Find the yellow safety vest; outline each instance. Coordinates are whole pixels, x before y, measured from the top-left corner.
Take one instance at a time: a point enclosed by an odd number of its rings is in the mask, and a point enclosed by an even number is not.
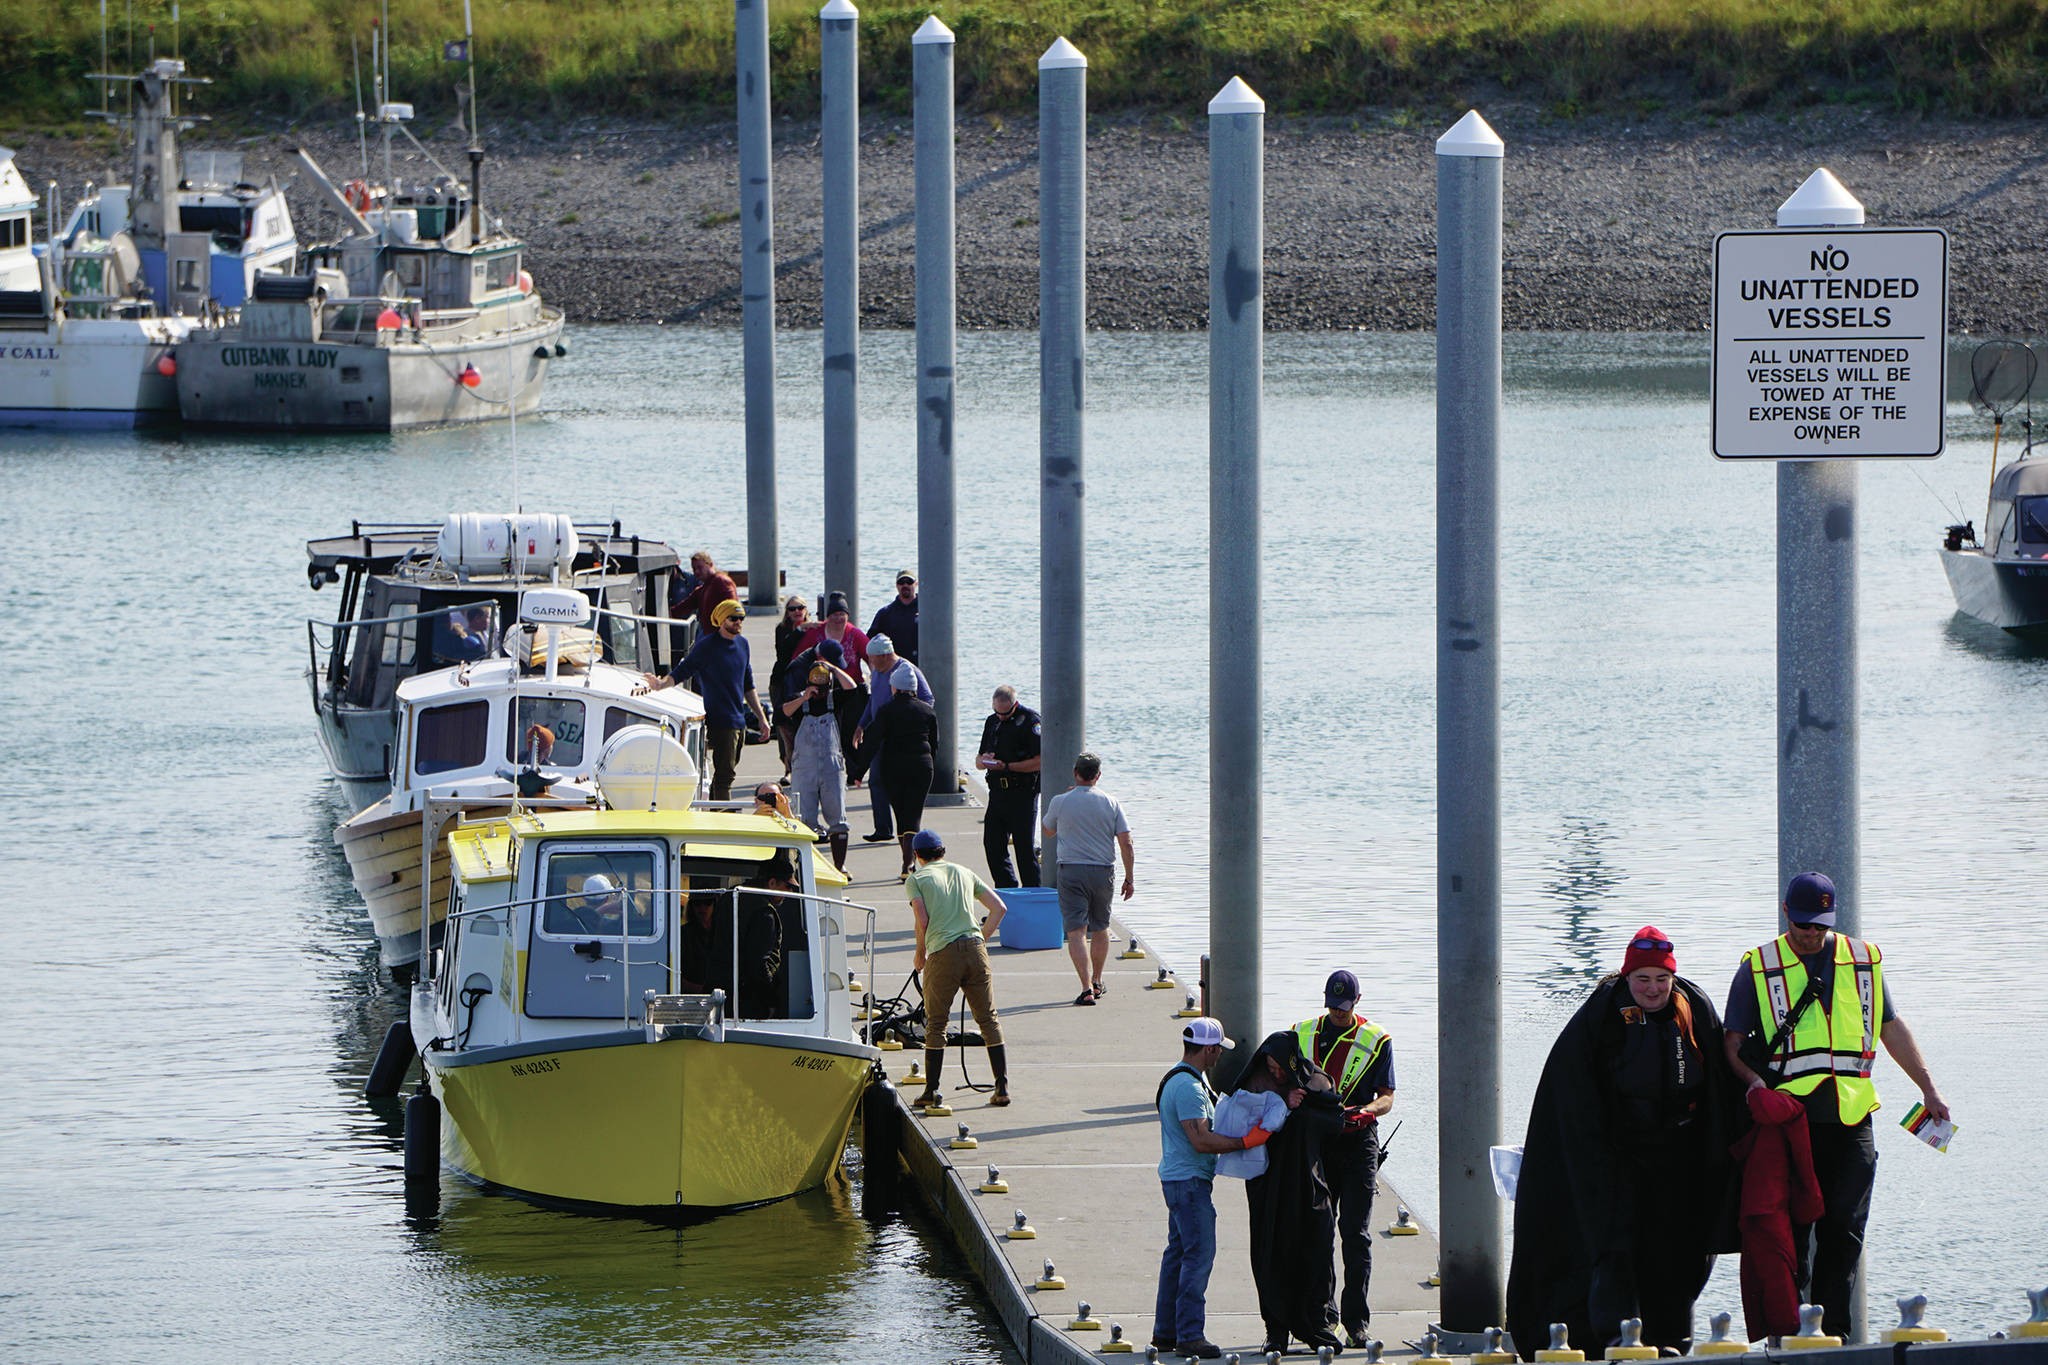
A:
[[[1835,1082],[1841,1123],[1856,1125],[1880,1106],[1872,1075],[1879,1024],[1883,1016],[1881,953],[1873,944],[1835,934],[1833,983],[1799,1019],[1780,1071],[1783,1079],[1776,1089],[1798,1096],[1810,1094],[1831,1077]],[[1803,962],[1785,935],[1775,940],[1745,954],[1758,997],[1761,1018],[1776,1030],[1809,986]]]
[[[1347,1041],[1352,1045],[1336,1087],[1339,1098],[1348,1104],[1351,1100],[1351,1091],[1370,1069],[1383,1050],[1390,1036],[1386,1030],[1357,1015],[1357,1024],[1337,1039],[1327,1053],[1319,1057],[1316,1050],[1317,1035],[1323,1016],[1313,1017],[1298,1024],[1295,1030],[1302,1055],[1313,1065],[1322,1070],[1326,1059]]]

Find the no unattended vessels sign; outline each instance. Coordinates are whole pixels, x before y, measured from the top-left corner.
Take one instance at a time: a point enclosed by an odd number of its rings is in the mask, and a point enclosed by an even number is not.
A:
[[[1947,297],[1947,237],[1940,229],[1846,229],[1723,232],[1714,241],[1712,451],[1723,459],[1833,459],[1867,457],[1933,458],[1943,451]]]

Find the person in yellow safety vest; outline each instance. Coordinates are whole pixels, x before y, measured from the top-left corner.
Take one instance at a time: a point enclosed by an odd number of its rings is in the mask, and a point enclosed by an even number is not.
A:
[[[1376,1121],[1392,1109],[1395,1083],[1392,1042],[1387,1031],[1354,1012],[1362,990],[1356,975],[1339,968],[1325,981],[1326,1014],[1303,1021],[1294,1028],[1303,1056],[1332,1080],[1346,1113],[1345,1131],[1322,1144],[1324,1172],[1335,1208],[1337,1240],[1342,1249],[1343,1274],[1340,1297],[1330,1307],[1330,1320],[1342,1323],[1348,1346],[1364,1347],[1370,1318],[1367,1294],[1371,1270],[1371,1212],[1380,1158]]]
[[[1795,1278],[1802,1301],[1823,1306],[1824,1332],[1849,1339],[1853,1280],[1860,1260],[1877,1158],[1870,1116],[1880,1105],[1872,1075],[1877,1040],[1918,1087],[1930,1116],[1948,1120],[1950,1111],[1935,1086],[1911,1031],[1895,1011],[1876,946],[1835,934],[1836,890],[1828,876],[1810,871],[1792,878],[1781,906],[1789,927],[1783,935],[1746,953],[1731,985],[1724,1018],[1726,1054],[1738,1079],[1752,1090],[1767,1086],[1799,1098],[1805,1106],[1813,1164],[1825,1207],[1818,1223],[1794,1225]],[[1744,1038],[1755,1033],[1763,1047],[1747,1061],[1743,1056]],[[1767,1056],[1768,1079],[1751,1063]],[[1789,1038],[1779,1037],[1789,1016],[1793,1025]]]

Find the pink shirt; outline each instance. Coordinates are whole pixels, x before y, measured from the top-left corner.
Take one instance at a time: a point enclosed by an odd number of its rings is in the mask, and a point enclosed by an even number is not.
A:
[[[865,670],[866,650],[869,638],[860,628],[849,622],[840,641],[847,660],[842,666],[854,678],[857,685],[865,685],[866,679]],[[798,642],[797,654],[816,646],[819,642],[829,638],[826,625],[821,623],[812,626]]]

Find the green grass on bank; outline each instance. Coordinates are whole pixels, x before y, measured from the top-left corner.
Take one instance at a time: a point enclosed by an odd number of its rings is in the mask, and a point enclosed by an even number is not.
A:
[[[1698,108],[1714,113],[1837,100],[1983,116],[2048,113],[2048,0],[1211,0],[1177,7],[1144,0],[948,0],[935,10],[959,35],[956,62],[963,110],[1029,110],[1035,99],[1035,59],[1062,32],[1089,55],[1091,107],[1148,106],[1196,115],[1230,75],[1244,75],[1276,111],[1331,112],[1371,105],[1433,107],[1505,93],[1561,112]],[[483,102],[492,117],[544,117],[568,112],[691,117],[732,106],[732,6],[719,0],[474,0]],[[191,107],[264,119],[348,114],[354,107],[350,39],[360,37],[367,69],[372,0],[183,0],[178,46],[194,72],[217,81]],[[91,0],[0,0],[0,125],[70,125],[99,98],[83,77],[99,65],[100,13]],[[462,0],[401,0],[392,10],[394,90],[430,120],[451,115],[459,67],[440,61],[440,40],[460,36]],[[933,9],[875,0],[863,4],[862,82],[872,108],[908,110],[910,35]],[[817,2],[770,0],[776,110],[800,116],[816,113]],[[172,48],[169,0],[128,0],[108,0],[112,65],[143,55]]]

